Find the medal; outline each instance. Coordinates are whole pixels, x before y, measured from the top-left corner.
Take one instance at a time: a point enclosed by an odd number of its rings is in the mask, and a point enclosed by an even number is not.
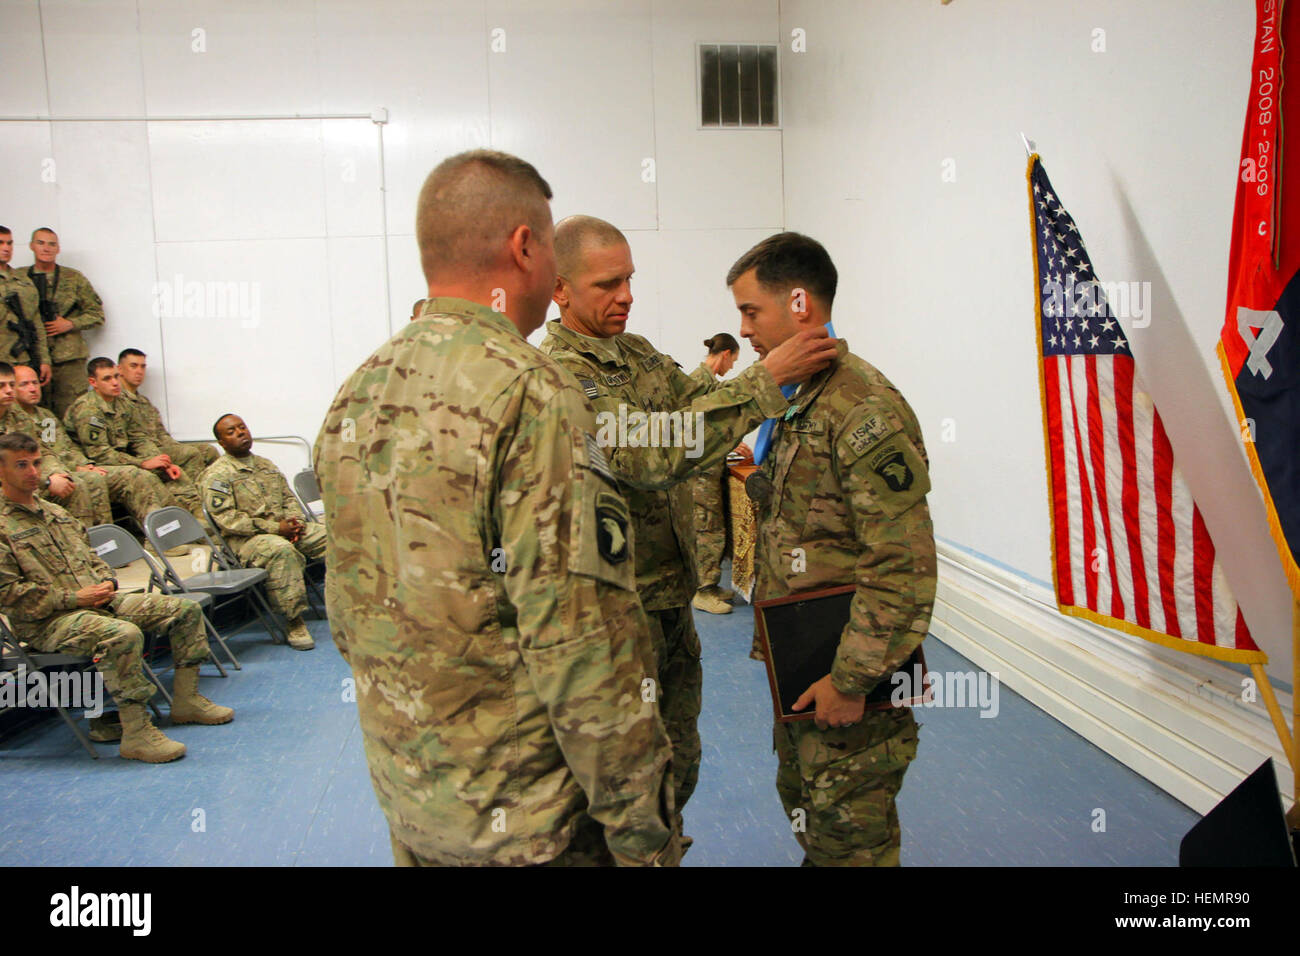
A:
[[[771,496],[774,490],[774,483],[766,474],[760,471],[755,471],[745,480],[745,489],[748,496],[753,500],[760,503],[765,503]]]

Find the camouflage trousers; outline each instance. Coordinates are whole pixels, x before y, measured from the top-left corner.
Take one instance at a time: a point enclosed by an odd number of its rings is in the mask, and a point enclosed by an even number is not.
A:
[[[602,826],[584,813],[579,820],[570,843],[557,857],[536,866],[553,867],[574,867],[615,866],[616,862],[606,843]],[[390,842],[396,867],[429,867],[446,865],[423,858],[398,841],[390,828]]]
[[[49,491],[42,492],[42,497],[55,502],[66,510],[86,527],[113,522],[108,485],[106,476],[91,472],[73,472],[68,475],[73,483],[73,491],[64,498],[58,498]]]
[[[196,665],[208,657],[209,650],[203,622],[203,612],[196,602],[159,594],[127,594],[116,596],[107,608],[81,608],[63,613],[47,622],[41,634],[31,645],[38,651],[83,654],[90,654],[103,678],[105,689],[115,702],[145,702],[153,695],[155,688],[144,675],[141,665],[144,630],[167,635],[177,667]]]
[[[192,479],[199,477],[207,467],[216,461],[219,455],[210,444],[187,444],[166,438],[158,443],[163,452]]]
[[[132,465],[102,465],[107,474],[101,478],[106,482],[108,497],[111,503],[124,507],[143,528],[147,514],[172,502],[166,498],[166,490],[152,473]],[[75,481],[87,473],[79,472],[74,477]]]
[[[693,479],[694,505],[695,545],[698,574],[698,590],[718,586],[721,576],[721,563],[725,553],[727,513],[724,500],[724,483],[727,473],[724,466],[699,474]]]
[[[899,866],[902,835],[895,805],[907,767],[917,754],[918,728],[910,707],[880,712],[868,711],[856,726],[819,730],[812,720],[774,724],[774,745],[779,758],[777,789],[795,834],[806,855],[804,866]]]
[[[307,528],[296,544],[277,534],[260,534],[247,539],[237,546],[238,557],[246,566],[262,568],[268,570],[267,591],[272,608],[290,620],[300,616],[307,610],[308,604],[303,574],[308,560],[322,557],[325,552],[327,536],[323,523],[308,523]]]
[[[674,788],[675,816],[678,833],[683,826],[682,810],[697,786],[701,761],[701,743],[697,725],[702,703],[702,686],[701,645],[696,632],[690,606],[646,611],[658,672],[660,713],[673,750],[670,766]]]
[[[88,390],[87,374],[86,370],[87,358],[79,358],[68,361],[52,363],[52,378],[49,384],[43,388],[44,402],[61,421],[67,410],[79,396]]]
[[[147,470],[165,504],[179,506],[192,514],[202,525],[207,526],[207,520],[202,509],[201,496],[189,473],[182,468],[182,474],[177,480],[168,479],[161,470]]]

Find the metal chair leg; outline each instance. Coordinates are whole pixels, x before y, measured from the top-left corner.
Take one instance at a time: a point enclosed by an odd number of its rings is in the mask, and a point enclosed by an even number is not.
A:
[[[223,651],[231,665],[237,670],[242,670],[242,666],[213,624],[205,613],[204,618],[205,627],[209,635]],[[228,676],[225,670],[217,659],[214,652],[211,658],[221,672],[222,677]]]

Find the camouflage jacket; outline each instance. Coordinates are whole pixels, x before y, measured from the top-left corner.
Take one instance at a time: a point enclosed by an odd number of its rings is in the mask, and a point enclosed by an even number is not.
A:
[[[0,360],[15,365],[26,364],[38,371],[40,364],[51,364],[48,338],[39,311],[39,293],[24,270],[0,268]],[[36,343],[36,354],[30,354],[22,343],[22,337],[16,329],[11,329],[10,324],[18,325],[20,317],[31,323],[31,330]]]
[[[846,341],[839,339],[837,363],[812,378],[792,399],[793,407],[777,427],[771,447],[758,473],[767,479],[769,495],[758,506],[755,598],[761,600],[856,583],[850,620],[843,633],[832,672],[833,685],[843,693],[864,694],[902,665],[927,634],[935,594],[936,558],[933,531],[925,496],[930,488],[927,459],[918,422],[906,400],[879,371],[849,351]]]
[[[65,413],[64,424],[70,434],[75,435],[86,456],[97,465],[139,465],[145,460],[161,454],[161,450],[141,428],[131,412],[130,407],[120,396],[109,403],[96,392],[91,390],[78,397]]]
[[[85,276],[76,269],[57,265],[52,273],[38,273],[32,265],[23,270],[39,291],[45,283],[42,297],[53,301],[56,315],[64,317],[74,325],[73,329],[49,339],[49,348],[52,361],[56,363],[89,358],[89,351],[82,334],[83,330],[104,324],[105,318],[101,299]]]
[[[37,406],[29,409],[15,403],[14,408],[19,410],[31,420],[35,428],[34,432],[29,432],[41,444],[44,455],[52,455],[71,470],[92,464],[90,460],[71,438],[62,424],[54,413],[45,407]]]
[[[50,619],[77,608],[77,590],[108,580],[116,580],[114,573],[90,547],[83,525],[59,506],[38,498],[30,508],[0,495],[0,610],[7,615],[17,636],[26,641],[35,640]]]
[[[18,403],[14,402],[0,417],[0,434],[15,433],[25,434],[35,439],[42,447],[41,466],[42,477],[48,478],[51,474],[63,473],[71,475],[76,470],[77,464],[60,456],[42,441],[43,433],[41,421],[23,409]]]
[[[597,410],[598,439],[625,493],[635,521],[635,558],[637,585],[643,606],[651,611],[688,605],[696,592],[692,485],[686,479],[723,461],[745,434],[764,420],[782,414],[788,405],[770,372],[758,362],[726,384],[697,382],[640,336],[626,333],[603,339],[582,335],[552,320],[541,348],[573,374]],[[680,415],[681,436],[694,440],[696,448],[672,443],[669,427],[643,431],[646,445],[631,444],[637,440],[632,414],[669,413]]]
[[[332,633],[355,674],[357,703],[373,785],[396,839],[421,857],[445,864],[534,864],[552,859],[566,847],[584,812],[603,825],[607,844],[620,864],[649,864],[670,840],[671,784],[665,772],[671,749],[656,707],[642,697],[650,658],[648,625],[633,588],[630,517],[593,437],[593,413],[570,376],[524,340],[506,316],[465,300],[440,297],[361,365],[338,391],[318,438],[314,455],[328,530],[326,595]]]
[[[131,392],[124,384],[118,401],[124,402],[135,420],[138,427],[161,451],[166,444],[174,443],[174,440],[163,424],[160,413],[147,396],[139,392]]]
[[[303,512],[281,471],[269,460],[253,454],[240,458],[226,453],[203,472],[199,484],[207,510],[223,535],[234,548],[256,534],[277,534],[281,518],[303,517]]]

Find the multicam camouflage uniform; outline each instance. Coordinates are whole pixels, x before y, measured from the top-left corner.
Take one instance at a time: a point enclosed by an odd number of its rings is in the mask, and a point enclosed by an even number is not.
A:
[[[303,574],[308,560],[321,557],[326,551],[326,534],[324,525],[310,521],[296,543],[278,534],[280,519],[305,517],[283,474],[271,461],[251,453],[241,458],[226,453],[205,470],[199,481],[208,511],[221,533],[242,562],[268,571],[267,590],[273,608],[290,620],[300,617],[308,606]]]
[[[724,500],[724,483],[728,472],[725,460],[721,463],[700,471],[693,479],[695,546],[698,576],[698,590],[704,590],[719,585],[726,542],[727,511]],[[707,364],[702,363],[689,377],[700,386],[711,388],[718,380]]]
[[[60,458],[41,443],[40,425],[15,402],[0,417],[0,434],[17,433],[26,434],[42,444],[41,477],[48,480],[53,474],[67,474],[73,483],[73,491],[63,499],[58,499],[47,489],[40,492],[42,497],[56,502],[86,527],[112,521],[111,507],[105,476],[92,473],[76,473],[76,466]]]
[[[84,528],[60,506],[38,499],[31,508],[0,496],[0,609],[9,619],[17,636],[39,651],[90,654],[103,677],[105,688],[117,703],[147,701],[155,690],[141,669],[142,629],[167,635],[177,667],[192,667],[209,657],[201,609],[196,602],[157,594],[118,594],[103,608],[77,607],[76,591],[115,578],[112,570],[91,550]]]
[[[198,476],[219,458],[220,454],[212,445],[205,443],[182,443],[174,440],[163,424],[160,413],[147,396],[138,391],[134,392],[124,383],[118,400],[126,402],[139,430],[149,438],[161,453],[167,454],[175,464],[191,476]]]
[[[932,527],[925,496],[931,485],[919,423],[904,398],[880,372],[854,354],[839,339],[837,363],[812,378],[792,400],[794,407],[777,428],[771,449],[758,474],[767,478],[766,495],[760,481],[755,593],[758,600],[856,583],[858,588],[832,671],[832,684],[843,694],[865,694],[904,663],[926,635],[935,595],[936,559]],[[812,721],[777,723],[773,733],[780,762],[776,785],[788,815],[800,808],[806,812],[806,833],[796,833],[811,865],[898,865],[901,835],[894,800],[917,749],[917,725],[909,708],[867,713],[857,725],[819,730]]]
[[[45,327],[39,312],[39,293],[25,271],[0,266],[0,360],[13,365],[28,365],[39,372],[40,364],[50,364],[50,355]],[[12,322],[16,327],[20,320],[20,316],[29,323],[36,342],[36,354],[30,354],[22,342],[22,337],[16,329],[9,328]]]
[[[102,325],[105,319],[101,298],[84,275],[75,269],[59,265],[50,273],[39,272],[34,265],[23,270],[38,290],[40,298],[53,301],[55,314],[63,317],[74,325],[73,329],[49,339],[49,350],[53,365],[53,378],[46,390],[46,399],[58,415],[64,415],[76,399],[87,390],[86,366],[89,350],[82,334],[83,330]],[[34,321],[41,321],[38,313]]]
[[[140,429],[128,405],[118,398],[110,402],[92,390],[80,396],[68,410],[63,419],[67,431],[77,439],[87,458],[100,467],[118,465],[139,467],[141,463],[162,453],[152,439]],[[179,479],[167,480],[161,470],[142,470],[151,480],[165,503],[180,505],[205,525],[198,491],[188,475],[183,472]]]
[[[634,589],[630,516],[595,440],[593,415],[572,378],[524,340],[506,316],[465,300],[435,297],[416,318],[367,360],[339,390],[315,446],[315,469],[321,482],[328,531],[326,600],[334,639],[354,671],[359,714],[374,788],[389,823],[398,863],[505,865],[573,862],[674,863],[669,744],[655,706],[643,694],[647,624]],[[604,848],[591,848],[588,836],[602,827]]]
[[[603,339],[582,335],[552,320],[541,348],[574,375],[605,422],[618,420],[620,411],[704,413],[702,455],[690,458],[686,447],[638,447],[620,441],[613,428],[601,430],[605,452],[624,492],[634,519],[636,581],[642,604],[650,619],[661,689],[660,708],[672,742],[678,828],[681,824],[681,811],[697,784],[702,749],[696,723],[701,709],[702,677],[699,642],[689,605],[697,589],[690,475],[724,460],[743,435],[769,417],[782,414],[788,405],[770,372],[759,363],[724,385],[696,382],[644,338],[627,332]]]
[[[93,464],[71,438],[52,411],[40,406],[28,408],[16,402],[13,408],[27,417],[29,424],[25,432],[35,439],[42,447],[43,474],[47,475],[60,470],[67,472],[79,486],[85,485],[96,498],[100,494],[96,489],[102,486],[110,504],[106,518],[93,523],[108,523],[112,521],[111,504],[117,504],[127,509],[142,527],[148,513],[166,505],[163,489],[151,473],[131,465],[98,465],[106,474],[76,471],[80,467]],[[59,502],[67,510],[76,514],[68,502]]]

